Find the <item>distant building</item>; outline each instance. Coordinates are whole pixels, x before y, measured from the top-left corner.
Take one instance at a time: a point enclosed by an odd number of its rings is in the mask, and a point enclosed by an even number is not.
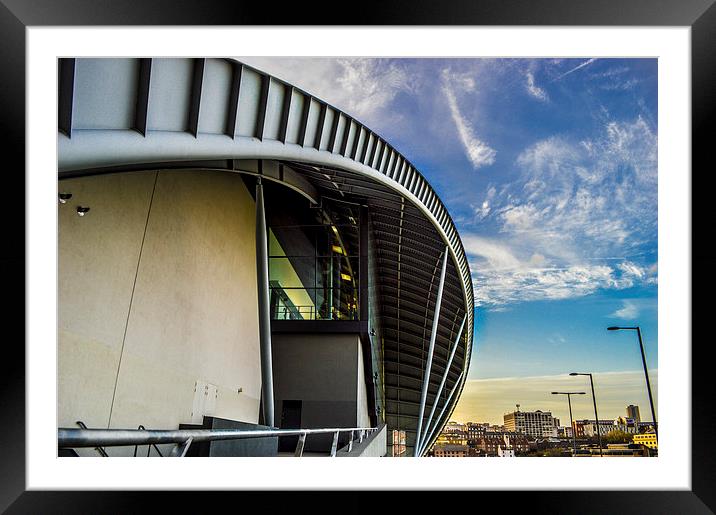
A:
[[[572,438],[573,434],[573,430],[571,427],[567,426],[561,426],[559,427],[558,428],[558,436],[564,438]]]
[[[447,423],[443,429],[443,432],[447,433],[456,432],[464,432],[466,429],[466,425],[457,422],[451,421]]]
[[[634,419],[637,423],[641,422],[639,408],[639,407],[640,406],[630,405],[626,407],[626,413],[628,418]]]
[[[485,435],[490,424],[480,423],[476,423],[468,422],[466,425],[467,439],[468,445],[475,445],[477,439]]]
[[[536,438],[553,437],[557,437],[557,430],[556,419],[552,416],[551,412],[545,412],[538,410],[533,412],[519,411],[520,410],[504,415],[504,423],[506,431],[516,432],[526,434]]]
[[[638,434],[634,435],[633,439],[633,443],[643,445],[651,449],[657,449],[658,447],[657,438],[655,433],[651,432],[651,433]]]
[[[530,446],[526,435],[519,433],[488,433],[477,439],[474,448],[482,454],[488,456],[499,456],[501,452],[509,448],[514,452],[518,453],[529,451]],[[505,440],[506,436],[508,440]]]
[[[597,431],[597,425],[595,420],[583,419],[585,420],[577,420],[573,422],[573,426],[577,438],[594,437],[598,436]],[[603,436],[612,431],[619,429],[619,426],[615,426],[614,420],[599,420],[599,433]]]
[[[610,431],[620,431],[626,433],[635,434],[637,431],[637,426],[634,419],[632,418],[619,417],[613,421],[613,426]]]
[[[505,444],[504,448],[503,446],[498,447],[497,451],[499,457],[515,457],[515,450],[512,445],[510,439],[510,435],[503,435],[503,439]]]
[[[438,443],[434,445],[433,450],[433,455],[436,457],[467,457],[469,453],[469,449],[467,445],[443,444]]]
[[[637,433],[643,434],[655,430],[654,423],[652,422],[639,422],[637,425]]]
[[[468,445],[468,434],[465,425],[450,421],[444,428],[438,437],[436,443],[441,444],[456,445],[460,445],[464,446]]]

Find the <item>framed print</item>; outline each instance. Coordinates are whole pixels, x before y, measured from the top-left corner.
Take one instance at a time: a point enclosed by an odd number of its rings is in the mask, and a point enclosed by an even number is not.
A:
[[[15,158],[7,173],[25,193],[25,226],[15,220],[22,207],[14,192],[5,230],[25,243],[5,260],[12,279],[25,278],[25,352],[4,361],[1,507],[12,513],[51,511],[71,503],[79,512],[130,508],[142,499],[136,490],[341,490],[356,501],[367,490],[462,490],[472,496],[510,497],[526,506],[593,513],[620,510],[708,513],[716,509],[710,431],[708,338],[694,330],[708,320],[708,271],[691,284],[694,271],[714,262],[700,234],[709,234],[704,166],[713,110],[715,8],[709,1],[649,6],[611,2],[564,5],[547,1],[525,7],[479,4],[384,6],[376,12],[361,9],[350,27],[294,7],[281,10],[213,2],[178,9],[159,2],[145,5],[5,1],[2,9],[5,154]],[[633,453],[625,443],[602,441],[601,420],[614,418],[596,370],[560,360],[559,322],[585,317],[611,338],[642,338],[642,330],[627,324],[641,311],[653,313],[644,333],[648,357],[658,346],[659,366],[641,354],[649,397],[642,386],[641,361],[613,371],[638,370],[638,395],[616,425],[648,456],[661,430],[659,455],[642,460],[600,458]],[[461,400],[513,373],[521,378],[504,398],[518,404],[499,431],[496,455],[512,457],[542,405],[519,404],[531,388],[569,397],[550,397],[550,438],[574,444],[544,460],[426,459],[455,451],[443,427],[459,417]],[[480,376],[472,363],[481,356],[481,308],[517,327],[537,319],[555,348],[521,349],[533,375],[508,362],[499,374]],[[615,309],[585,305],[556,314],[515,310],[498,300],[573,299],[564,289],[603,290]],[[580,244],[639,237],[633,247],[605,245],[594,266],[570,258]],[[565,161],[580,178],[563,186],[582,208],[555,215]],[[319,439],[332,456],[361,452],[366,460],[292,460],[279,455],[318,456]],[[504,243],[524,241],[537,229],[550,252],[529,251]],[[256,431],[240,445],[211,441],[221,431]],[[468,111],[463,101],[481,87],[494,96]],[[568,391],[533,379],[560,374],[570,381]],[[556,118],[558,93],[571,100],[561,126]],[[576,432],[596,431],[599,443],[578,446]],[[612,219],[592,216],[601,209],[620,213],[629,229]],[[487,169],[521,179],[474,179]],[[20,319],[21,301],[7,307],[8,322]],[[179,462],[133,459],[142,456],[190,457]],[[466,223],[498,215],[500,225]],[[511,88],[526,98],[524,106],[505,94]],[[574,405],[584,420],[564,422]],[[613,168],[601,161],[606,154],[620,156]],[[582,236],[565,243],[567,225]],[[644,294],[617,292],[642,284]],[[493,81],[474,82],[478,68]],[[589,368],[607,351],[595,349]],[[441,127],[430,110],[443,111]],[[417,102],[435,95],[442,103]],[[336,80],[334,62],[345,74]]]

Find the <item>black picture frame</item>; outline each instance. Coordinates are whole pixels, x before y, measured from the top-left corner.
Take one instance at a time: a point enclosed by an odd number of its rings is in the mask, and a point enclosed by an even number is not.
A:
[[[11,241],[0,259],[13,292],[7,292],[3,314],[6,328],[19,329],[20,337],[5,339],[5,349],[0,360],[0,411],[2,418],[0,445],[0,509],[12,513],[120,513],[150,510],[146,492],[25,491],[25,355],[19,341],[24,340],[25,290],[25,227],[17,221],[24,209],[25,179],[19,170],[25,170],[25,29],[32,26],[93,25],[342,25],[346,24],[383,25],[443,25],[660,26],[691,26],[692,132],[692,278],[699,269],[698,281],[692,281],[692,428],[691,441],[692,487],[691,491],[606,491],[472,492],[468,501],[476,509],[486,509],[492,500],[498,506],[554,513],[713,513],[716,509],[716,456],[712,443],[714,412],[710,402],[716,389],[711,376],[710,344],[706,330],[710,312],[709,299],[716,286],[713,275],[708,273],[716,263],[716,255],[710,248],[708,235],[712,234],[709,195],[711,191],[711,149],[716,132],[714,118],[716,99],[716,7],[713,0],[505,0],[440,2],[420,0],[361,5],[349,10],[351,19],[341,15],[336,3],[318,2],[275,5],[264,2],[206,0],[202,2],[162,0],[0,0],[0,75],[2,140],[4,148],[6,197],[2,236]],[[347,492],[335,498],[340,506],[327,503],[323,509],[334,511],[374,510],[390,498],[374,493]],[[163,510],[185,509],[209,500],[186,492],[156,494]],[[236,502],[245,507],[263,502],[253,492],[220,493],[221,500],[211,499],[211,505]],[[271,502],[275,506],[304,503],[309,492],[272,493]],[[400,498],[401,510],[419,509],[431,492],[413,492]],[[443,509],[451,509],[456,493],[440,499]],[[689,342],[662,342],[679,346]]]

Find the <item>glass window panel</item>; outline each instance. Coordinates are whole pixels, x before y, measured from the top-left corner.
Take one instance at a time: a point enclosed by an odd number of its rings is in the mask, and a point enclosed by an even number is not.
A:
[[[280,227],[272,227],[269,239],[269,256],[314,256],[316,247],[316,227],[312,226],[290,226]]]
[[[316,283],[315,268],[315,260],[311,257],[289,257],[285,258],[273,257],[269,259],[269,281],[277,283],[277,285],[283,288],[314,288]]]

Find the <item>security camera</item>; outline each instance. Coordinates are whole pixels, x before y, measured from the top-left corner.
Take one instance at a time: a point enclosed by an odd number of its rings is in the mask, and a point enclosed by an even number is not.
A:
[[[72,194],[70,193],[59,193],[59,202],[63,204],[65,204],[72,196]]]
[[[77,208],[77,212],[79,216],[84,216],[90,209],[91,208],[87,207],[78,206]]]

